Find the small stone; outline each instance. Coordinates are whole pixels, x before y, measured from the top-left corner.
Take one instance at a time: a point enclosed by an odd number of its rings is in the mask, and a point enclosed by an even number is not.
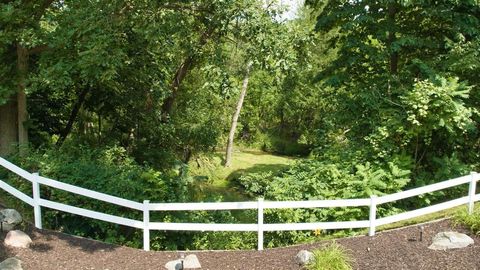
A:
[[[4,210],[0,210],[0,221],[2,226],[3,231],[8,231],[13,230],[14,227],[22,222],[22,218],[20,214],[17,210],[11,209],[2,209]]]
[[[17,230],[13,230],[13,231],[8,232],[4,241],[5,245],[8,246],[22,248],[27,248],[32,242],[31,238],[28,235],[21,231]]]
[[[21,261],[15,257],[11,257],[13,258],[9,258],[0,263],[0,269],[3,270],[21,270],[23,269],[21,265],[22,263],[22,261]]]
[[[201,268],[201,265],[196,255],[190,254],[183,259],[183,269],[194,269]],[[165,268],[169,270],[178,270],[182,269],[182,259],[178,259],[176,260],[170,261],[165,264]]]
[[[309,251],[305,250],[300,250],[295,257],[295,261],[298,265],[302,266],[308,263],[313,257],[313,253]]]
[[[456,232],[441,232],[434,236],[432,243],[428,248],[434,250],[445,250],[450,249],[463,248],[475,243],[474,240],[468,236],[464,234]]]
[[[178,270],[182,269],[181,260],[172,260],[174,261],[170,261],[165,264],[165,268],[169,270]]]

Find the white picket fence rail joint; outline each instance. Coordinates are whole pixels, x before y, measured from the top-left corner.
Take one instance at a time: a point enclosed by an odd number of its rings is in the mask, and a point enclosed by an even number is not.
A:
[[[380,197],[372,196],[368,199],[320,200],[302,201],[264,201],[262,197],[255,201],[246,202],[188,203],[150,203],[147,199],[141,203],[86,189],[41,176],[36,173],[32,174],[0,157],[0,165],[10,171],[27,180],[32,182],[32,198],[16,189],[0,179],[0,188],[17,198],[34,207],[35,225],[38,229],[42,227],[41,214],[41,207],[45,207],[82,216],[144,230],[143,244],[146,251],[150,249],[150,230],[171,231],[219,231],[258,232],[258,249],[263,250],[263,232],[268,231],[280,231],[359,228],[369,228],[369,235],[374,235],[376,227],[432,213],[466,204],[470,215],[474,209],[474,202],[480,201],[480,194],[476,194],[476,186],[480,178],[480,174],[473,172],[469,175]],[[326,208],[341,207],[362,207],[369,206],[369,220],[301,223],[264,224],[264,209]],[[188,223],[150,222],[150,211],[157,211],[243,210],[244,210],[247,209],[257,209],[257,223],[249,224]],[[143,220],[141,221],[125,218],[42,199],[40,193],[40,185],[44,185],[87,197],[143,212]],[[376,218],[377,206],[383,204],[456,186],[469,183],[468,196],[426,207],[382,218]]]

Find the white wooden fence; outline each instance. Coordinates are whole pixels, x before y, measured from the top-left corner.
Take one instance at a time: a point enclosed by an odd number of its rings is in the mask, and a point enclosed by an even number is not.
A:
[[[41,176],[37,173],[30,173],[0,157],[0,165],[10,171],[31,182],[33,190],[33,198],[26,195],[0,179],[0,188],[33,207],[34,211],[35,224],[36,228],[42,228],[41,207],[45,207],[108,222],[140,229],[144,232],[143,242],[144,250],[150,250],[150,230],[173,231],[255,231],[258,235],[258,250],[263,250],[263,232],[268,231],[283,231],[329,229],[369,228],[369,235],[374,236],[376,227],[432,213],[465,204],[467,204],[469,213],[473,212],[474,202],[480,200],[480,194],[476,194],[476,183],[480,178],[480,174],[473,172],[469,175],[464,176],[434,184],[380,197],[373,196],[363,199],[325,200],[297,201],[265,201],[260,197],[258,201],[240,202],[194,203],[150,203],[147,199],[141,203],[101,193],[61,182]],[[369,220],[302,223],[264,224],[263,219],[264,209],[309,208],[357,207],[370,207]],[[223,224],[150,222],[150,211],[184,211],[207,210],[238,210],[240,209],[257,209],[258,214],[257,223],[251,224]],[[143,221],[125,218],[55,202],[40,198],[40,184],[109,203],[143,212]],[[460,185],[469,183],[468,195],[454,200],[390,216],[377,219],[376,214],[377,206],[383,204],[448,188]]]

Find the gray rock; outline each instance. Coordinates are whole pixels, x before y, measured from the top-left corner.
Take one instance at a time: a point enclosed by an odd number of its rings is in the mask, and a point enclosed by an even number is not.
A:
[[[305,250],[300,250],[295,257],[295,262],[301,266],[302,266],[308,263],[313,257],[313,253],[309,251]]]
[[[11,257],[13,258],[9,258],[0,263],[0,269],[3,270],[23,270],[22,265],[21,267],[22,262],[23,261],[21,261],[15,257]]]
[[[22,222],[22,218],[21,216],[16,210],[12,209],[4,209],[0,211],[0,220],[2,227],[3,231],[8,231],[13,230],[14,227]]]
[[[21,231],[17,230],[13,230],[8,232],[4,241],[5,245],[8,246],[22,248],[27,248],[32,242],[31,238],[28,235]]]
[[[456,232],[441,232],[433,237],[432,244],[427,248],[434,250],[443,250],[450,249],[463,248],[475,243],[474,240],[468,236],[464,234]]]
[[[194,269],[201,268],[201,265],[196,255],[191,254],[186,256],[183,260],[183,269]],[[182,259],[178,259],[176,260],[170,261],[165,264],[165,268],[169,270],[178,270],[182,269]]]

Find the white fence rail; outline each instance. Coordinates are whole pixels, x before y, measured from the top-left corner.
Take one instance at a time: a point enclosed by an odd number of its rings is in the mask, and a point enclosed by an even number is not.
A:
[[[150,230],[195,231],[255,231],[258,235],[258,250],[263,250],[263,232],[268,231],[282,231],[328,229],[369,228],[369,235],[374,235],[376,227],[436,212],[465,204],[468,205],[469,214],[473,212],[474,202],[480,200],[480,194],[476,194],[476,185],[480,178],[480,174],[473,172],[469,175],[405,191],[379,197],[373,196],[363,199],[325,200],[299,201],[265,201],[260,197],[258,201],[242,202],[193,203],[150,203],[147,199],[141,203],[94,191],[61,182],[41,176],[36,173],[30,173],[0,157],[0,166],[31,182],[33,197],[30,197],[4,182],[0,180],[0,188],[33,207],[36,227],[42,229],[41,207],[45,207],[108,222],[144,230],[143,244],[146,251],[150,249]],[[356,207],[370,207],[369,220],[302,223],[264,224],[264,209]],[[176,223],[150,222],[150,211],[187,211],[210,210],[241,210],[243,209],[257,209],[257,223],[247,224]],[[40,185],[47,186],[109,203],[143,212],[143,220],[140,221],[98,212],[47,200],[40,197]],[[383,204],[456,186],[469,183],[469,188],[467,196],[415,210],[377,219],[377,206]]]

